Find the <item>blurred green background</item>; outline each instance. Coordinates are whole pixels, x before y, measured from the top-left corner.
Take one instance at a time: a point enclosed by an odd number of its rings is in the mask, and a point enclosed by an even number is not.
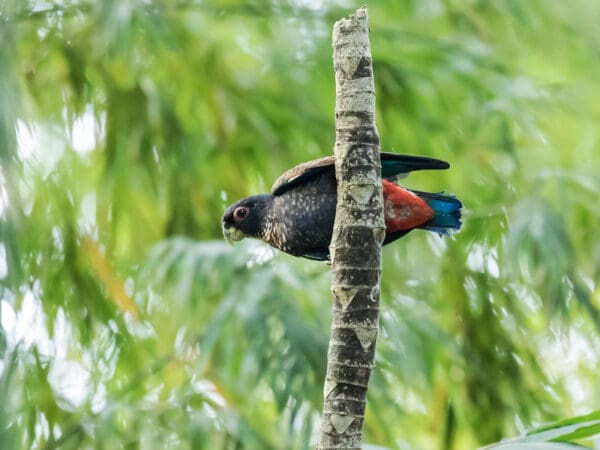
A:
[[[320,414],[330,315],[329,266],[293,258],[253,241],[230,247],[221,240],[220,217],[226,206],[241,197],[267,191],[275,177],[295,164],[332,153],[334,137],[334,88],[330,35],[333,23],[366,2],[346,0],[164,1],[0,0],[0,449],[305,449],[314,442]],[[404,184],[415,189],[450,192],[465,202],[464,227],[452,240],[417,231],[384,250],[381,330],[368,400],[364,441],[375,449],[469,449],[515,435],[547,421],[600,409],[598,374],[600,282],[600,2],[593,0],[386,0],[369,4],[380,135],[383,150],[438,157],[452,163],[451,171],[413,174]]]

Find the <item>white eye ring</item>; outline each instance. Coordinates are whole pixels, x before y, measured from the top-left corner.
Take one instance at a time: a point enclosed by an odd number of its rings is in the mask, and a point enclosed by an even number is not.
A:
[[[249,212],[249,208],[247,207],[239,207],[234,210],[233,215],[234,220],[238,223],[242,221],[247,217]]]

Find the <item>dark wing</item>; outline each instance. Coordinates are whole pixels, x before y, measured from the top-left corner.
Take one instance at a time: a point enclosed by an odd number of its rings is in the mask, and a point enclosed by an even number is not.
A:
[[[433,170],[446,169],[450,167],[448,163],[438,159],[426,157],[388,153],[381,153],[382,175],[383,178],[391,178],[417,170]],[[278,178],[273,185],[272,190],[272,194],[276,196],[280,195],[296,186],[312,179],[321,174],[326,170],[334,171],[334,155],[322,158],[303,163],[287,171]]]
[[[428,157],[405,155],[390,153],[381,153],[382,173],[382,178],[390,178],[418,170],[435,170],[446,169],[450,167],[449,163],[438,159]]]
[[[326,170],[334,170],[334,156],[328,156],[323,158],[318,159],[303,163],[290,169],[280,176],[275,182],[272,187],[271,193],[275,196],[280,195],[296,186],[314,178]]]

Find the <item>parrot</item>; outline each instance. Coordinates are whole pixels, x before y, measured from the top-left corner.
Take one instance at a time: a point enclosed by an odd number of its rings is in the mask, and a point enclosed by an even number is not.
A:
[[[239,200],[227,208],[222,218],[222,229],[225,240],[231,243],[248,237],[262,240],[276,249],[292,255],[320,261],[329,261],[329,245],[332,237],[337,199],[334,156],[328,156],[297,165],[279,176],[272,186],[271,193],[256,195]],[[447,235],[461,228],[461,212],[462,204],[456,197],[439,193],[429,193],[405,188],[396,183],[397,179],[406,176],[409,172],[428,169],[435,170],[449,169],[449,163],[435,158],[382,152],[381,156],[383,201],[386,232],[383,246],[404,236],[414,229],[421,229]]]

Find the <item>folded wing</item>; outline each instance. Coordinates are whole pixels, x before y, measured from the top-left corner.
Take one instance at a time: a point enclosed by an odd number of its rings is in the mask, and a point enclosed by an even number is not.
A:
[[[312,179],[321,174],[325,171],[329,171],[334,177],[334,167],[335,161],[333,155],[303,163],[287,171],[278,178],[273,185],[272,190],[272,194],[276,196],[280,195],[287,191]],[[389,153],[381,153],[382,175],[383,178],[394,178],[413,171],[420,170],[440,170],[449,168],[451,166],[446,162],[438,159],[420,156],[404,155]]]

